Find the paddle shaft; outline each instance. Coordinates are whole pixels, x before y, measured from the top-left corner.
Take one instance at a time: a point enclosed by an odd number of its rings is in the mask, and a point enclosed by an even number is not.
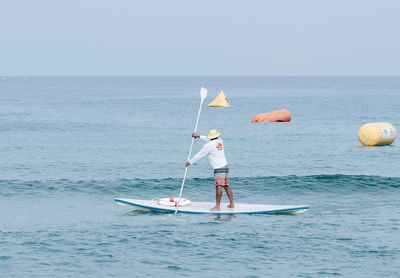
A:
[[[183,178],[179,195],[179,197],[177,205],[175,212],[176,215],[179,208],[181,198],[185,181],[188,169],[188,167],[185,167],[184,177]],[[194,131],[194,133],[196,133],[201,112],[202,106],[204,100],[202,97],[199,109],[195,126]],[[192,137],[192,140],[190,149],[187,161],[189,161],[191,156],[192,151],[195,137]]]

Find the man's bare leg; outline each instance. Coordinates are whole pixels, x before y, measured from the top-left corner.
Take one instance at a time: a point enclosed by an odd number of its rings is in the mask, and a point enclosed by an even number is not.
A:
[[[233,193],[230,187],[228,186],[230,185],[228,185],[224,186],[224,188],[225,190],[227,195],[230,202],[230,205],[229,203],[228,208],[234,208]]]
[[[222,189],[221,187],[223,186],[216,186],[216,206],[209,210],[212,211],[220,211],[220,204],[222,196]]]

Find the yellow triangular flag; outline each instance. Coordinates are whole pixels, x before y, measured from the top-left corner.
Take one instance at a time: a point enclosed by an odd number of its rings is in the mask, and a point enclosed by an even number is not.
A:
[[[208,106],[211,107],[228,107],[230,106],[228,102],[227,101],[226,96],[223,91],[222,89],[219,94],[217,96]]]

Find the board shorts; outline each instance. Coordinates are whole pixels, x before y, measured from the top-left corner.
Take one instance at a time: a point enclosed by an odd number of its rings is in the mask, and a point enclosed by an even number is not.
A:
[[[215,186],[225,186],[229,185],[229,181],[228,176],[229,170],[228,166],[225,166],[221,168],[214,169],[214,182]]]

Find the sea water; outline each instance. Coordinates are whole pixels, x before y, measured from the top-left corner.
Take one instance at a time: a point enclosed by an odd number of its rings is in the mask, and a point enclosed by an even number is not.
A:
[[[400,206],[399,142],[384,147],[364,147],[358,142],[357,131],[362,124],[370,122],[391,122],[399,131],[400,77],[390,77],[0,77],[0,277],[171,277],[333,277],[400,277]],[[244,215],[217,217],[210,215],[194,215],[137,212],[113,203],[113,197],[151,199],[178,195],[200,101],[199,89],[203,85],[209,90],[200,118],[198,132],[204,134],[214,128],[221,132],[230,169],[230,182],[236,202],[270,204],[309,205],[311,209],[302,215]],[[215,197],[211,167],[205,158],[189,168],[183,196],[194,201],[213,201]],[[253,115],[284,108],[292,112],[292,123],[250,123]],[[227,108],[206,107],[222,88],[231,106]],[[195,140],[194,153],[204,144]]]

